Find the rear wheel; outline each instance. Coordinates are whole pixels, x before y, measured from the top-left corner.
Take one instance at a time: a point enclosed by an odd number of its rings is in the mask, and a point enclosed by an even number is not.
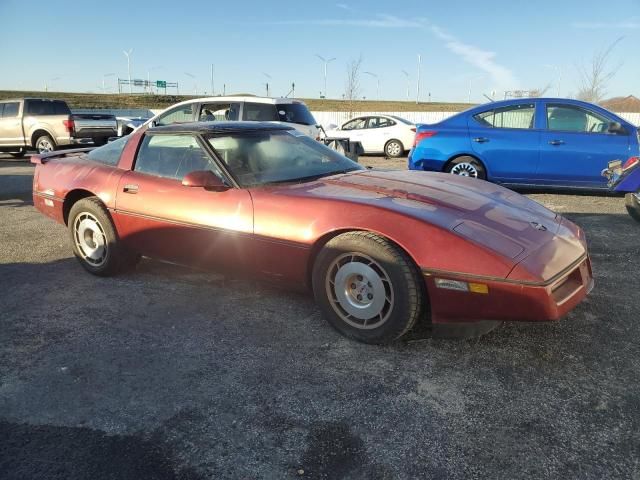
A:
[[[118,237],[107,209],[97,197],[89,197],[80,200],[73,205],[69,214],[68,226],[74,254],[82,266],[91,273],[100,276],[108,276],[116,274],[135,266],[139,257],[126,250],[122,245]]]
[[[482,164],[476,159],[470,156],[461,156],[451,161],[447,167],[446,172],[456,175],[476,178],[481,179],[486,179],[486,172]]]
[[[345,336],[362,342],[378,344],[393,342],[409,331],[424,312],[424,296],[419,273],[412,261],[403,251],[384,238],[369,232],[350,232],[338,236],[329,241],[317,256],[313,271],[313,289],[316,300],[329,323]]]
[[[640,190],[635,193],[627,193],[625,196],[625,202],[626,208],[630,216],[636,220],[636,221],[640,222]]]
[[[386,143],[385,148],[385,153],[388,157],[395,158],[401,157],[404,152],[404,147],[400,141],[395,139],[392,139]]]
[[[38,153],[42,154],[51,152],[55,150],[56,146],[55,141],[48,135],[45,134],[38,137],[34,145]]]

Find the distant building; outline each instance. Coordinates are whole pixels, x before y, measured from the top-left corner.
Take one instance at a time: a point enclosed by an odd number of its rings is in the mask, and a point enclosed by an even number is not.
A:
[[[632,95],[624,97],[616,97],[602,101],[600,105],[607,109],[611,111],[618,112],[640,112],[640,99]]]

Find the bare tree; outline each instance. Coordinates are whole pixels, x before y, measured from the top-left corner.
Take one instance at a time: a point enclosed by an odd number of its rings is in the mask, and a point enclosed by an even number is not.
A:
[[[361,86],[360,81],[363,58],[361,53],[357,59],[352,59],[347,65],[347,78],[345,88],[345,96],[350,114],[354,113],[354,102],[359,98],[361,91]]]
[[[609,62],[612,51],[624,37],[620,37],[612,43],[606,48],[594,54],[589,64],[579,66],[578,69],[581,79],[580,88],[577,95],[578,99],[589,102],[596,103],[604,99],[609,81],[615,76],[622,64],[620,64],[610,69]]]

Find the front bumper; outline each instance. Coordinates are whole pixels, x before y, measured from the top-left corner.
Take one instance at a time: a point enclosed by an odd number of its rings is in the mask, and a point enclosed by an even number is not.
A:
[[[594,285],[590,259],[586,255],[548,282],[531,282],[466,275],[462,273],[422,270],[430,299],[431,319],[432,324],[465,323],[490,320],[495,321],[526,321],[530,322],[558,320],[578,305],[592,289]],[[477,285],[486,285],[486,293],[454,290],[438,287],[435,279],[452,280]],[[441,286],[447,282],[438,282]]]

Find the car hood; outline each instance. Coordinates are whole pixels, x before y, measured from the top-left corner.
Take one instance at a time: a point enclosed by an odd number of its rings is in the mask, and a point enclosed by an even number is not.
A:
[[[563,226],[564,219],[541,205],[515,192],[488,182],[441,173],[410,171],[377,171],[360,171],[347,174],[323,178],[318,181],[292,187],[293,190],[304,195],[371,205],[421,219],[441,228],[449,230],[469,240],[515,261],[521,260],[531,253],[560,236],[572,243],[576,243],[575,233],[571,227]]]

